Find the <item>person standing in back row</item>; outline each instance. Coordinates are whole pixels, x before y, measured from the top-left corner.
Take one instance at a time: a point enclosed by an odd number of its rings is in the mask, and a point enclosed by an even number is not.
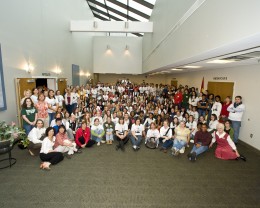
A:
[[[239,133],[241,125],[241,121],[242,119],[243,113],[245,110],[245,106],[242,102],[242,97],[240,96],[236,96],[235,98],[235,102],[228,107],[227,110],[228,112],[229,110],[229,117],[228,117],[232,122],[232,126],[234,130],[234,143],[236,144],[238,143]]]

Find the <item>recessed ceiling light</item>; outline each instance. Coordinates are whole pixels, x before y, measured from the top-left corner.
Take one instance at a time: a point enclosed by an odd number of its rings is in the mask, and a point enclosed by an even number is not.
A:
[[[171,73],[168,71],[161,71],[161,73]]]
[[[184,66],[184,68],[202,68],[202,66],[198,66],[186,65],[188,66]]]
[[[214,61],[210,61],[206,63],[220,64],[224,64],[231,63],[235,62],[235,60],[212,60]]]
[[[174,68],[170,70],[177,71],[182,71],[184,69],[180,69]]]

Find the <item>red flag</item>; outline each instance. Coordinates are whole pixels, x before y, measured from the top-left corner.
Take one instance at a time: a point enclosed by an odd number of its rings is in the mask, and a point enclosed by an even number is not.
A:
[[[200,92],[203,93],[204,93],[204,76],[202,80]]]

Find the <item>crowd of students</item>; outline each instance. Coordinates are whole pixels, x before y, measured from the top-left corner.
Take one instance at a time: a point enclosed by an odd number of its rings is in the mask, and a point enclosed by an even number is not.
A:
[[[185,153],[185,148],[193,144],[191,152],[187,155],[189,160],[195,161],[197,156],[211,148],[213,144],[217,143],[215,157],[222,159],[241,159],[245,161],[245,157],[239,154],[236,147],[238,140],[242,116],[245,109],[241,96],[236,96],[233,104],[230,97],[225,98],[222,103],[220,96],[198,91],[195,87],[183,86],[177,87],[166,85],[158,85],[143,83],[139,85],[133,84],[128,80],[120,80],[115,85],[99,83],[94,86],[88,84],[84,86],[71,86],[66,89],[63,96],[59,90],[55,92],[50,89],[35,88],[31,90],[26,90],[21,101],[22,108],[21,113],[23,120],[23,126],[30,141],[28,148],[31,155],[39,155],[42,161],[40,168],[49,170],[50,166],[59,163],[65,156],[70,159],[74,153],[81,153],[82,149],[103,144],[111,145],[116,140],[116,150],[125,150],[125,146],[130,139],[134,151],[138,151],[143,140],[147,148],[158,149],[166,153],[170,148],[173,156]]]

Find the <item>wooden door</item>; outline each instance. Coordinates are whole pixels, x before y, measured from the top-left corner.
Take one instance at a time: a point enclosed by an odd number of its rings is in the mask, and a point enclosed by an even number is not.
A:
[[[58,86],[58,90],[60,90],[62,96],[63,95],[65,94],[65,90],[67,87],[67,79],[63,78],[58,78],[57,82]]]
[[[178,86],[178,81],[174,80],[171,80],[171,86],[175,86],[176,89]]]
[[[15,79],[16,91],[16,97],[17,109],[18,115],[17,115],[19,127],[20,126],[22,125],[22,122],[20,114],[21,110],[21,106],[20,102],[21,100],[24,96],[24,91],[29,89],[30,90],[31,90],[36,87],[36,79],[32,78],[17,78]]]
[[[213,93],[215,96],[218,95],[221,97],[221,101],[225,101],[223,100],[228,96],[233,97],[233,93],[234,83],[232,82],[208,82],[208,88],[207,86],[208,92],[209,93]]]

